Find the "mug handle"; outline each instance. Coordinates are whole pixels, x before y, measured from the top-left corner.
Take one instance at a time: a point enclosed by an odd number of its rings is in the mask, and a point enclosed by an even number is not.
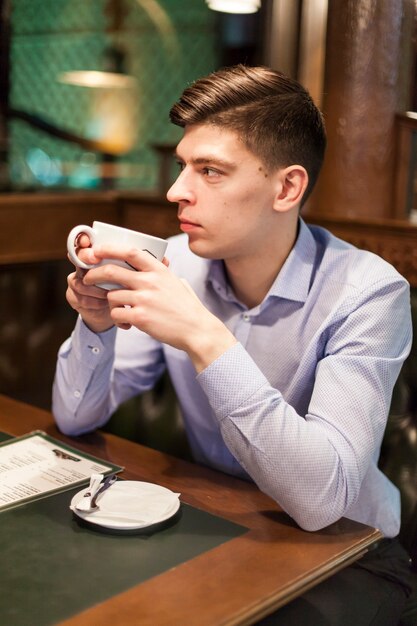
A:
[[[81,268],[86,269],[90,269],[97,266],[94,264],[88,264],[80,260],[76,253],[76,245],[77,239],[80,234],[85,234],[89,236],[92,245],[94,244],[95,238],[95,233],[94,229],[89,226],[85,225],[78,225],[71,230],[68,236],[67,241],[67,248],[70,259],[75,265]]]

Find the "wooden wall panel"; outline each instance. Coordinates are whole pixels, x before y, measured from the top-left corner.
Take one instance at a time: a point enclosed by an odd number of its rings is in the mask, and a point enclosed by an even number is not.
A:
[[[337,236],[351,243],[360,249],[364,249],[374,252],[392,264],[410,283],[412,287],[417,287],[417,225],[405,221],[387,220],[361,220],[357,219],[353,220],[331,216],[309,214],[307,219],[310,223],[322,226]]]
[[[78,224],[90,224],[95,220],[118,223],[120,219],[118,203],[112,194],[75,194],[1,194],[0,199],[0,264],[8,264],[49,260],[57,260],[66,258],[66,238],[72,227]]]

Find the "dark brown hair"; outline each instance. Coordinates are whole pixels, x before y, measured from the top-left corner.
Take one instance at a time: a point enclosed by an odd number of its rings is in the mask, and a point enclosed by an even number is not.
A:
[[[284,167],[296,164],[304,166],[309,176],[309,183],[303,199],[303,203],[315,185],[323,160],[326,144],[326,134],[322,115],[307,91],[301,84],[280,72],[264,67],[249,67],[240,65],[221,69],[196,81],[184,90],[183,94],[170,110],[170,122],[182,127],[187,125],[207,123],[237,132],[244,145],[264,163],[268,170]]]

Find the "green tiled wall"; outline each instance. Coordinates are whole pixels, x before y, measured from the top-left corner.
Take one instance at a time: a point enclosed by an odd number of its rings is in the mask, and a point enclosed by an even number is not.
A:
[[[103,53],[109,44],[116,42],[127,52],[127,72],[137,78],[139,131],[135,146],[129,154],[119,158],[128,174],[117,181],[117,187],[153,189],[157,186],[158,159],[151,145],[155,143],[175,143],[180,131],[168,122],[168,110],[185,85],[218,67],[219,47],[215,14],[208,9],[204,0],[122,0],[126,11],[122,31],[112,35],[107,32],[108,21],[106,12],[109,0],[12,0],[11,90],[10,105],[47,118],[59,126],[78,134],[84,134],[88,99],[87,90],[60,83],[57,78],[60,73],[71,70],[103,69]],[[76,146],[48,136],[15,119],[11,124],[10,167],[12,181],[15,186],[76,186],[95,187],[95,155],[86,154]]]

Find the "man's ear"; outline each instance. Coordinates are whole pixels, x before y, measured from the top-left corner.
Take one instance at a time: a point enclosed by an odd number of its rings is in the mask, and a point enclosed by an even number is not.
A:
[[[296,206],[299,206],[308,184],[308,175],[306,169],[300,165],[293,165],[286,168],[280,169],[277,173],[277,192],[275,196],[273,209],[277,211],[282,212],[288,211]]]

